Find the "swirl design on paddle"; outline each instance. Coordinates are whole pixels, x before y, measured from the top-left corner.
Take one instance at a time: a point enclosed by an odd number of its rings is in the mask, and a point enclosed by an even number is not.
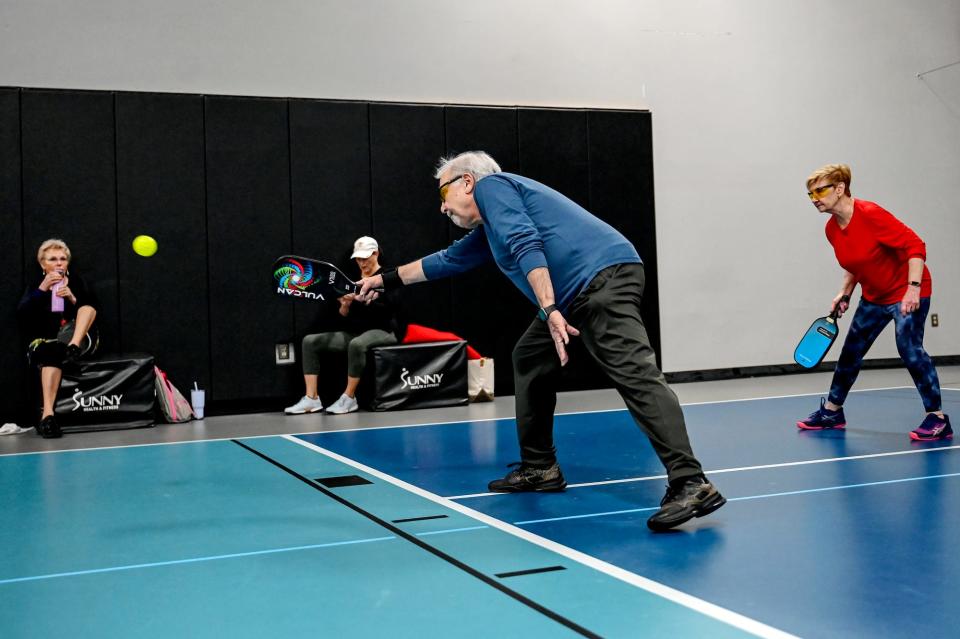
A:
[[[304,290],[310,287],[314,282],[314,272],[311,264],[302,262],[292,259],[287,259],[274,270],[274,276],[277,280],[280,287],[293,290]]]

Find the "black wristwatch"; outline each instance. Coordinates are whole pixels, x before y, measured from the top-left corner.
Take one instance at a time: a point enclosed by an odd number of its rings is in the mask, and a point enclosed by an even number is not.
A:
[[[909,286],[917,287],[921,287],[921,282],[914,281],[910,281],[909,284]]]
[[[537,318],[541,321],[546,322],[550,314],[557,309],[556,304],[551,304],[546,307],[540,308],[537,313]]]

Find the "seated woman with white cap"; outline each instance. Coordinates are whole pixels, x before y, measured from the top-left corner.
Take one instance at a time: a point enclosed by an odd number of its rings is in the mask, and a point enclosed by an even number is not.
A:
[[[308,335],[304,337],[302,344],[302,356],[305,387],[305,395],[295,404],[285,409],[285,413],[293,415],[318,412],[324,409],[318,394],[318,383],[321,365],[321,354],[327,352],[346,352],[348,358],[346,387],[340,398],[326,409],[327,413],[340,414],[357,411],[358,406],[355,394],[366,363],[369,348],[396,344],[402,336],[403,328],[398,318],[399,304],[396,294],[381,295],[376,301],[366,304],[354,301],[354,294],[349,294],[338,298],[342,330]],[[376,240],[368,235],[356,239],[351,257],[359,266],[362,277],[369,277],[380,273],[382,269],[379,263],[380,250]]]

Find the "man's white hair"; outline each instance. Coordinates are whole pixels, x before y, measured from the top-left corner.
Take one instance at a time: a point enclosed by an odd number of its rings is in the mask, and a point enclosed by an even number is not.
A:
[[[491,156],[483,151],[467,151],[452,157],[444,157],[439,160],[434,177],[438,179],[448,171],[454,176],[465,174],[470,174],[477,180],[492,174],[501,172],[501,168]]]

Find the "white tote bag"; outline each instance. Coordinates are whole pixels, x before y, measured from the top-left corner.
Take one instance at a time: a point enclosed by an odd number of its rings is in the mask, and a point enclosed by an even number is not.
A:
[[[490,358],[479,358],[481,359],[468,360],[468,394],[471,402],[493,401],[494,397],[494,360]]]

